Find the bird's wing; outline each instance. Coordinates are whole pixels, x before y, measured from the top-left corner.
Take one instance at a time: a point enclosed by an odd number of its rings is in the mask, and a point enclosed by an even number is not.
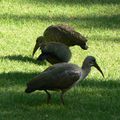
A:
[[[78,80],[79,80],[80,76],[80,70],[79,72],[78,68],[75,67],[75,68],[69,64],[65,63],[67,64],[61,64],[61,67],[60,64],[54,65],[51,67],[50,67],[40,74],[31,80],[28,84],[28,86],[30,86],[35,89],[47,89],[51,90],[58,89],[66,89],[70,87]]]
[[[79,80],[80,76],[80,71],[70,70],[66,70],[66,71],[59,73],[61,74],[56,74],[56,76],[52,79],[54,79],[53,82],[54,80],[53,85],[57,90],[57,88],[62,89],[68,89],[69,88]]]
[[[54,42],[50,42],[48,43],[42,48],[41,49],[43,53],[49,53],[55,55],[59,57],[62,56],[62,57],[67,55],[71,56],[71,52],[69,48],[69,47],[62,43]]]
[[[82,41],[87,42],[87,39],[82,35],[74,29],[74,28],[67,25],[61,25],[63,24],[57,26],[60,31],[63,31],[66,35],[70,35],[68,36],[75,38],[73,37],[77,38],[75,37],[81,38]]]

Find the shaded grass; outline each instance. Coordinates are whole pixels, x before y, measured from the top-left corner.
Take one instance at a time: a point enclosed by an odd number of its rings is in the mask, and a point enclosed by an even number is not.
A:
[[[19,55],[7,55],[9,56],[4,56],[0,58],[1,59],[7,59],[15,61],[19,61],[33,63],[39,65],[46,65],[46,62],[44,61],[40,62],[35,59],[31,57]]]
[[[40,3],[49,4],[58,4],[56,5],[61,4],[61,5],[70,4],[70,5],[73,4],[71,5],[78,4],[88,5],[97,4],[103,4],[101,5],[106,4],[120,4],[120,1],[118,0],[113,0],[115,1],[109,0],[90,0],[92,1],[86,0],[78,0],[80,1],[76,0],[73,1],[69,0],[60,0],[62,1],[56,0],[45,0],[47,1],[41,0],[33,0],[35,1],[29,0],[25,0],[26,2],[34,4],[42,4]]]
[[[119,113],[120,107],[120,103],[118,102],[120,89],[119,87],[120,83],[118,83],[114,81],[107,81],[107,82],[92,80],[89,79],[89,82],[83,82],[80,86],[76,87],[65,94],[65,101],[66,105],[64,106],[60,105],[59,94],[52,93],[52,98],[50,106],[46,104],[46,94],[42,92],[36,92],[32,94],[28,95],[26,95],[23,91],[23,86],[18,83],[11,89],[11,88],[6,89],[6,91],[1,90],[0,95],[1,97],[0,102],[0,106],[2,106],[1,112],[1,118],[6,119],[16,119],[16,116],[18,116],[17,119],[26,119],[26,118],[31,120],[35,117],[37,119],[41,118],[42,119],[51,119],[49,120],[56,119],[66,119],[66,117],[70,119],[89,119],[93,120],[100,119],[110,119],[110,120],[114,119],[118,119],[120,118]]]
[[[31,15],[32,14],[28,15],[21,15],[7,14],[3,14],[0,16],[3,21],[5,20],[14,21],[12,22],[16,21],[17,23],[21,22],[19,23],[24,23],[25,21],[29,22],[33,21],[32,22],[38,21],[43,22],[41,21],[52,22],[64,22],[64,21],[68,22],[72,21],[71,22],[76,24],[80,22],[81,26],[84,28],[89,28],[91,27],[96,28],[115,29],[119,29],[120,27],[119,20],[120,22],[120,14],[110,15],[111,16],[106,15],[102,16],[75,16],[57,15],[58,16],[52,15],[53,16],[47,15],[49,16],[45,15],[33,15],[35,14]]]

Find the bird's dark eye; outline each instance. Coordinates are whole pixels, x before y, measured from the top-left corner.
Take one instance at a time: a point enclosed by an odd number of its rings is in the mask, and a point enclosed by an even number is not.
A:
[[[96,62],[94,58],[92,61],[95,62]]]
[[[89,64],[92,64],[93,62],[94,61],[89,61]]]

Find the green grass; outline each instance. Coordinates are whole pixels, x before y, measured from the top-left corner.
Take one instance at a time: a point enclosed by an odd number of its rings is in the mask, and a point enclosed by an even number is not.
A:
[[[67,120],[65,119],[74,120],[120,120],[120,53],[120,0],[0,0],[0,120],[31,120],[35,119],[38,120]],[[104,79],[97,70],[93,68],[86,80],[74,88],[73,88],[65,94],[65,100],[66,106],[61,106],[59,98],[59,93],[52,92],[52,100],[50,105],[46,105],[46,94],[43,92],[35,92],[29,95],[25,94],[24,92],[26,84],[29,80],[49,66],[50,64],[46,62],[39,63],[34,59],[31,58],[32,51],[35,43],[35,39],[42,34],[46,27],[52,24],[56,24],[59,23],[64,23],[68,24],[72,26],[77,30],[88,38],[88,42],[89,48],[87,51],[84,51],[77,46],[71,47],[71,50],[73,54],[70,62],[77,64],[81,66],[82,62],[87,55],[95,56],[99,65],[102,69],[105,75]],[[39,55],[39,52],[36,53],[35,58]]]

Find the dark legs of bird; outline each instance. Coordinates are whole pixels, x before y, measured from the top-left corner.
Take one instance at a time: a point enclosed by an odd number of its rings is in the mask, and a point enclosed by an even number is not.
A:
[[[66,91],[61,91],[61,93],[60,98],[63,105],[65,104],[64,101],[63,97],[65,92]]]
[[[37,59],[38,61],[42,61],[46,59],[48,56],[48,54],[45,54],[43,53],[39,55]]]
[[[46,92],[47,96],[47,104],[49,104],[51,97],[50,93],[46,90],[43,90]]]

